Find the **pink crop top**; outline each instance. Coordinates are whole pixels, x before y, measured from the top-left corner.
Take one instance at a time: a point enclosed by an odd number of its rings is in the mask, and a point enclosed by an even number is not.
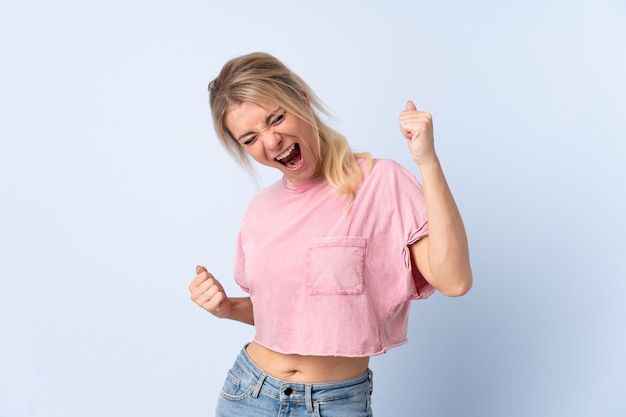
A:
[[[392,160],[374,159],[371,171],[357,191],[351,209],[346,211],[348,197],[336,193],[323,178],[294,184],[284,178],[265,189],[252,200],[244,217],[238,238],[235,266],[235,280],[250,296],[253,306],[257,343],[280,353],[357,357],[382,354],[392,347],[406,343],[407,326],[410,300],[426,298],[434,291],[412,263],[408,246],[427,234],[428,229],[425,203],[421,186],[411,173]]]

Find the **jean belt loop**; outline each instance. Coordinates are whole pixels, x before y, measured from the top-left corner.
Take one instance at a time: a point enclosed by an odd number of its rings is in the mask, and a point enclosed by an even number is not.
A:
[[[257,399],[263,384],[267,376],[266,374],[262,373],[260,377],[255,386],[254,390],[252,394],[252,398]]]
[[[305,399],[307,411],[307,413],[311,413],[315,410],[313,410],[312,395],[312,385],[310,384],[306,384],[305,387]]]
[[[373,372],[369,369],[368,368],[369,380],[370,395],[372,395],[373,391]]]

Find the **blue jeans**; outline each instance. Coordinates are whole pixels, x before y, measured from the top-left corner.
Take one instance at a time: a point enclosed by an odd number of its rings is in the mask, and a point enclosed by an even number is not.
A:
[[[371,403],[372,383],[372,372],[369,370],[359,376],[339,382],[308,384],[294,383],[278,380],[266,374],[251,361],[244,348],[238,356],[234,365],[228,372],[217,405],[216,417],[330,417],[372,417]]]

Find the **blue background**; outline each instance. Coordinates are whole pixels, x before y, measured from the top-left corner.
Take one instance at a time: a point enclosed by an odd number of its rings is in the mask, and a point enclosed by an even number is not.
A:
[[[225,372],[254,329],[239,323],[215,319],[190,302],[187,287],[197,263],[206,264],[232,295],[242,295],[231,278],[236,232],[247,202],[258,190],[254,180],[231,160],[218,143],[211,124],[206,87],[227,59],[256,50],[271,52],[300,74],[338,116],[330,122],[348,137],[353,149],[398,160],[417,174],[398,128],[398,116],[408,98],[434,115],[437,148],[469,233],[475,284],[468,296],[452,299],[438,294],[412,305],[408,344],[372,360],[375,377],[374,412],[379,416],[571,416],[626,416],[626,308],[621,298],[626,290],[626,197],[624,156],[626,133],[626,5],[619,0],[498,2],[248,1],[0,1],[0,416],[211,416]],[[271,184],[279,175],[260,166],[258,176],[262,186]]]

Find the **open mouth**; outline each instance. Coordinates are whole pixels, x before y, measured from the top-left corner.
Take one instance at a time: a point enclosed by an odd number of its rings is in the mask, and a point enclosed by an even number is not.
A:
[[[293,168],[299,165],[301,161],[301,154],[299,144],[295,143],[283,153],[274,159],[288,168]]]

